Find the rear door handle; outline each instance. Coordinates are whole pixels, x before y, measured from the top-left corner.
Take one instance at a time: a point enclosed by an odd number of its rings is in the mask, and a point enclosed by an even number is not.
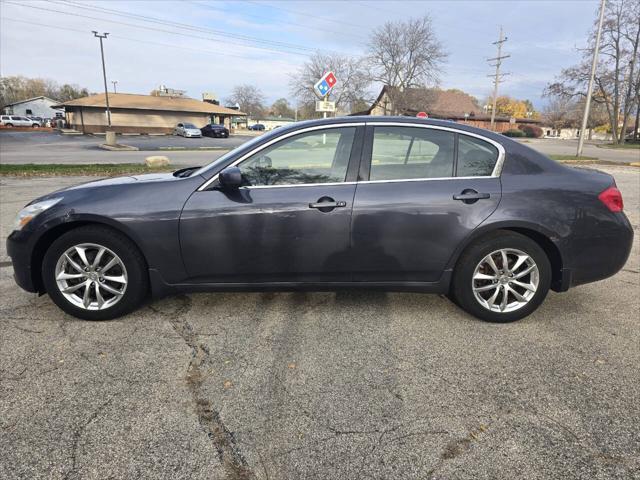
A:
[[[490,193],[480,193],[472,189],[465,189],[459,194],[453,195],[453,199],[456,200],[462,201],[469,204],[474,203],[481,199],[490,199]]]

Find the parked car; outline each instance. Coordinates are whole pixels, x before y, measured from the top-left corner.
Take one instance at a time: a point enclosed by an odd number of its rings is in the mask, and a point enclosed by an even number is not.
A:
[[[41,117],[31,116],[26,117],[33,122],[38,124],[40,127],[45,126],[45,120]]]
[[[263,131],[265,130],[265,126],[262,124],[258,124],[255,124],[248,127],[249,130],[258,131]]]
[[[40,123],[36,121],[30,119],[26,117],[11,115],[0,115],[0,124],[6,127],[29,127],[36,128],[40,127]]]
[[[204,167],[185,168],[174,172],[105,179],[57,191],[34,200],[21,211],[6,244],[18,285],[30,292],[47,293],[62,310],[81,319],[112,319],[135,309],[150,292],[153,297],[189,291],[378,289],[446,294],[468,313],[486,321],[509,322],[528,316],[541,304],[550,288],[557,292],[614,275],[627,262],[634,232],[623,210],[623,199],[611,175],[594,170],[569,168],[505,136],[465,125],[410,117],[366,117],[324,119],[292,124],[253,139]]]
[[[223,125],[215,124],[209,124],[200,129],[203,136],[222,138],[228,138],[229,134],[229,130]]]
[[[178,135],[189,138],[194,137],[201,137],[202,135],[200,129],[191,123],[178,123],[174,129],[173,135]]]

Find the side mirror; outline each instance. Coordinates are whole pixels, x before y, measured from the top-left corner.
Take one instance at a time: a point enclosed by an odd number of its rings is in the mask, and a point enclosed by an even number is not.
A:
[[[242,184],[242,177],[241,170],[237,167],[231,166],[222,170],[219,174],[218,178],[220,183],[223,188],[228,189],[235,189],[239,188]]]

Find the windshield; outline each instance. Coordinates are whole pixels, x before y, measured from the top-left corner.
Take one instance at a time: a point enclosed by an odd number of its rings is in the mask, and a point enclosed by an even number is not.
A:
[[[197,128],[194,124],[190,123],[184,123],[184,128],[195,129]]]

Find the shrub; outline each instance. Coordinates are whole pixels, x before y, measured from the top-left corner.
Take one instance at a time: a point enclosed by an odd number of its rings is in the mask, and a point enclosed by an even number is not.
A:
[[[542,137],[543,133],[543,131],[540,127],[533,125],[520,125],[519,124],[518,129],[522,131],[526,137],[531,138],[538,138]]]
[[[512,129],[504,132],[502,134],[508,137],[525,137],[525,133],[523,131],[516,129]]]

